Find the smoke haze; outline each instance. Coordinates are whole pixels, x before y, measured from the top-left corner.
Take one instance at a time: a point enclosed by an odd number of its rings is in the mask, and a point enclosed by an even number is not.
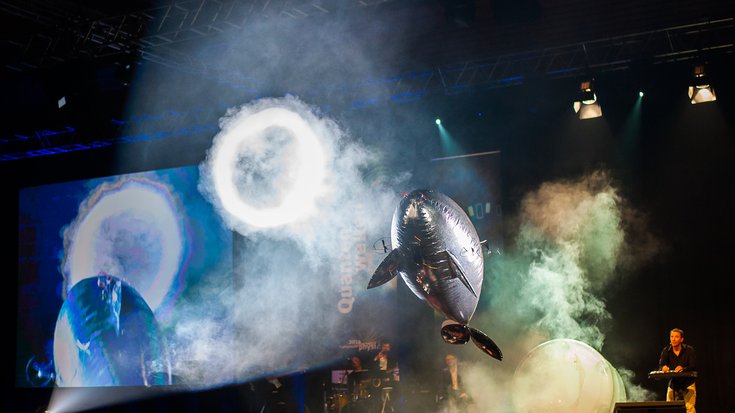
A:
[[[312,214],[300,221],[273,228],[256,228],[243,223],[221,208],[217,193],[212,186],[212,160],[210,156],[201,166],[200,191],[213,203],[225,223],[236,233],[233,274],[211,274],[188,303],[179,304],[179,321],[175,329],[175,358],[179,363],[175,369],[186,383],[223,383],[277,373],[293,372],[333,361],[341,314],[335,309],[340,261],[345,240],[342,234],[358,229],[376,239],[387,231],[394,206],[398,198],[397,190],[390,188],[402,182],[386,180],[378,182],[363,177],[376,157],[352,139],[336,123],[294,97],[288,96],[280,99],[265,99],[231,110],[221,122],[223,132],[214,139],[213,152],[221,139],[228,139],[228,124],[271,107],[287,108],[308,122],[318,137],[326,155],[327,177],[322,191],[316,194],[318,207]],[[262,170],[264,163],[240,163],[237,167],[266,176],[277,170],[286,169],[296,160],[288,156],[274,156],[269,159],[266,174]],[[276,153],[284,144],[283,139],[266,139],[261,143]],[[250,182],[243,185],[243,197],[247,198],[248,191],[260,191]],[[275,200],[266,199],[266,203],[278,202],[282,195],[272,190]],[[256,195],[264,200],[269,195],[261,191]],[[366,279],[355,282],[361,286],[368,284]],[[242,147],[244,153],[255,149]],[[279,185],[265,185],[274,190]]]
[[[530,350],[541,343],[558,338],[574,339],[588,344],[599,352],[604,344],[606,327],[611,318],[601,294],[610,281],[651,257],[657,248],[655,240],[647,233],[642,215],[630,207],[606,172],[599,171],[574,180],[545,183],[523,197],[517,216],[511,217],[513,238],[504,254],[488,258],[489,287],[484,290],[482,299],[486,309],[477,312],[472,324],[493,336],[506,354],[502,363],[468,362],[465,370],[472,379],[469,391],[479,406],[493,406],[481,411],[512,411],[512,397],[528,398],[532,395],[513,394],[510,383],[524,378],[515,376],[517,366]],[[630,371],[623,366],[612,366],[617,369],[625,385],[628,400],[649,400],[654,394],[632,383]],[[564,381],[564,377],[556,377],[552,380]],[[498,410],[501,405],[507,408]]]
[[[138,73],[140,83],[150,86],[136,91],[131,101],[136,111],[158,114],[185,107],[178,116],[156,121],[158,127],[169,127],[177,122],[205,124],[217,130],[200,168],[200,192],[213,204],[225,226],[235,232],[233,274],[210,274],[188,301],[177,304],[177,318],[166,327],[175,331],[171,345],[180,382],[220,384],[281,372],[289,372],[330,362],[334,358],[332,341],[341,315],[336,309],[338,298],[368,284],[368,271],[372,271],[372,254],[361,259],[346,277],[341,270],[346,245],[359,249],[388,234],[391,216],[400,191],[407,189],[415,154],[402,159],[406,167],[387,166],[397,154],[413,153],[413,146],[405,150],[372,119],[350,131],[329,113],[332,104],[348,104],[350,99],[366,91],[385,97],[391,87],[378,82],[358,86],[361,81],[393,74],[390,56],[402,47],[400,40],[367,42],[395,23],[387,20],[364,22],[358,25],[332,18],[295,20],[281,15],[248,21],[241,29],[206,38],[187,51],[195,70],[170,68],[143,70]],[[233,125],[266,108],[284,108],[299,115],[318,135],[325,159],[326,179],[314,199],[315,210],[302,219],[271,229],[250,226],[225,211],[212,184],[212,154]],[[278,204],[288,195],[281,191],[298,170],[293,167],[298,160],[293,136],[272,127],[239,155],[235,184],[250,204],[264,209]],[[128,124],[130,134],[153,123]]]
[[[330,116],[328,103],[319,111],[311,104],[336,101],[349,104],[351,99],[390,95],[389,85],[371,81],[368,97],[354,79],[378,79],[393,72],[391,57],[403,46],[400,39],[365,42],[372,35],[379,39],[383,27],[397,22],[366,22],[367,33],[335,21],[323,26],[299,25],[280,19],[254,21],[240,32],[227,34],[192,51],[198,62],[212,62],[206,74],[211,82],[198,82],[185,89],[166,81],[158,74],[150,74],[151,84],[159,85],[137,96],[139,107],[156,113],[185,103],[204,109],[196,115],[205,119],[218,118],[229,108],[216,127],[221,131],[211,144],[214,149],[230,123],[269,107],[284,107],[299,114],[318,132],[327,158],[327,179],[318,199],[318,212],[307,219],[274,229],[256,229],[222,213],[224,224],[236,232],[234,274],[208,276],[209,284],[200,287],[199,297],[183,307],[173,346],[184,381],[220,383],[235,379],[244,380],[275,371],[291,371],[329,361],[330,337],[339,320],[333,306],[334,291],[325,290],[325,280],[339,273],[342,234],[354,230],[356,217],[370,240],[385,237],[399,191],[410,190],[423,177],[415,173],[420,166],[415,147],[402,147],[400,135],[413,126],[415,118],[400,119],[400,128],[381,134],[380,119],[365,120],[356,134]],[[487,260],[486,287],[472,325],[486,331],[505,351],[505,362],[488,366],[485,361],[470,367],[477,382],[472,392],[478,401],[488,397],[487,406],[510,405],[508,386],[516,365],[529,350],[551,338],[571,338],[587,343],[599,351],[605,342],[605,325],[611,321],[601,294],[611,280],[653,256],[659,246],[645,230],[645,218],[627,203],[606,173],[598,172],[570,181],[546,183],[525,197],[515,218],[511,248]],[[244,167],[257,172],[240,175],[242,189],[257,183],[273,190],[281,185],[266,178],[280,167],[290,173],[288,150],[277,152],[264,141],[267,160],[252,154],[243,157]],[[211,186],[211,157],[202,161],[200,191],[222,212]],[[261,205],[277,204],[283,195],[265,192],[253,193],[251,200]],[[627,384],[629,397],[647,397]],[[408,154],[399,164],[394,161],[398,154]],[[280,136],[273,140],[288,144],[288,137]],[[354,285],[365,285],[366,280],[355,280]]]

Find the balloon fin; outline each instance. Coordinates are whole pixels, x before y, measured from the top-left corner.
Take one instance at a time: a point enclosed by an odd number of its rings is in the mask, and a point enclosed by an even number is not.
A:
[[[400,253],[399,249],[393,249],[381,263],[375,271],[368,284],[367,289],[375,288],[388,282],[397,275],[399,266],[401,253]]]
[[[447,256],[448,254],[450,264],[449,267],[453,274],[452,273],[453,278],[459,278],[461,281],[476,298],[478,297],[476,292],[470,283],[465,274],[459,262],[456,258],[450,251],[446,250]]]
[[[471,337],[474,344],[484,352],[490,356],[502,362],[503,357],[502,352],[495,342],[491,338],[481,331],[476,329],[472,327],[469,327]]]

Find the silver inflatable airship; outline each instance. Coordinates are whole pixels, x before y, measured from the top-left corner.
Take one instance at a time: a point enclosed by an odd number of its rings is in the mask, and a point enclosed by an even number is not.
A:
[[[465,344],[471,339],[482,350],[491,357],[502,360],[502,351],[486,334],[468,325],[477,306],[484,278],[484,258],[481,243],[474,227],[462,208],[448,196],[432,190],[414,190],[404,196],[393,215],[391,229],[391,251],[376,270],[368,284],[369,289],[385,284],[399,274],[414,294],[444,315],[448,319],[442,324],[441,333],[443,340],[450,344]]]

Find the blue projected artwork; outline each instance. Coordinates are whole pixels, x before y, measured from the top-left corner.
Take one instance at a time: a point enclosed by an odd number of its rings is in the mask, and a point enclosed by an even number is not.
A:
[[[84,279],[75,284],[69,292],[60,311],[54,334],[54,358],[56,383],[60,386],[90,386],[171,384],[171,369],[168,349],[160,333],[157,321],[143,298],[129,285],[118,278],[110,275],[101,275],[96,277]]]
[[[170,352],[166,339],[177,320],[177,308],[194,294],[209,274],[229,275],[232,267],[232,233],[224,228],[209,204],[197,190],[199,175],[197,167],[178,168],[25,188],[19,192],[19,302],[16,365],[16,384],[22,387],[139,385],[170,384],[172,380]]]

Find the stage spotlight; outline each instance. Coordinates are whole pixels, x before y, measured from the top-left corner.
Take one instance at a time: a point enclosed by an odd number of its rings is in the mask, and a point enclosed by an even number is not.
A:
[[[600,117],[602,116],[602,111],[593,88],[591,80],[587,80],[580,83],[579,95],[578,100],[574,102],[573,107],[575,111],[580,119],[590,119]]]
[[[716,99],[715,91],[711,86],[703,65],[695,65],[693,72],[692,84],[688,87],[688,94],[691,104],[695,104],[715,101]]]
[[[441,125],[441,120],[440,118],[436,118],[435,121],[436,125]]]
[[[639,97],[643,98],[642,97],[644,96],[644,92],[643,91],[639,91]]]

